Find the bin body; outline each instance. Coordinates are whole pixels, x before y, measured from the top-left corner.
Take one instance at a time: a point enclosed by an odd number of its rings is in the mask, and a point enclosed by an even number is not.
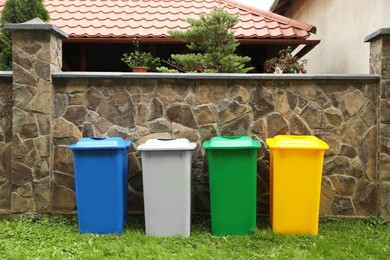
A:
[[[207,152],[209,172],[210,196],[211,218],[211,230],[213,235],[252,235],[256,227],[257,168],[257,149],[261,146],[259,142],[253,140],[251,137],[213,137],[210,141],[206,141],[203,145]]]
[[[266,142],[270,149],[270,184],[271,188],[270,201],[270,216],[273,230],[280,233],[285,233],[318,234],[318,227],[323,160],[325,150],[329,148],[327,144],[316,137],[312,136],[275,136],[277,137],[267,139]]]
[[[122,234],[128,213],[128,192],[127,187],[128,181],[128,148],[132,143],[121,138],[84,138],[69,147],[73,152],[77,210],[78,214],[78,224],[80,233],[85,233],[106,234],[115,233]]]
[[[151,139],[137,148],[141,153],[143,176],[144,206],[145,218],[145,230],[147,235],[163,237],[177,236],[190,237],[191,215],[191,180],[192,152],[196,147],[196,143],[190,143],[187,139],[181,138],[179,139],[164,140],[158,139]]]

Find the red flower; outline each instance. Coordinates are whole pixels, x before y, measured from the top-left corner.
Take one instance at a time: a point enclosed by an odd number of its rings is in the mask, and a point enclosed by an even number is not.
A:
[[[205,68],[198,66],[200,67],[196,67],[195,70],[198,72],[202,72],[204,69]]]

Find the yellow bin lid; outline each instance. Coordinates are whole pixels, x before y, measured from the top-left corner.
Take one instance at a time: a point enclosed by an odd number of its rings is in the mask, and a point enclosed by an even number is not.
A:
[[[329,149],[329,145],[315,136],[302,136],[296,135],[298,136],[288,135],[278,135],[274,137],[266,139],[266,143],[270,149],[297,149],[324,150]]]

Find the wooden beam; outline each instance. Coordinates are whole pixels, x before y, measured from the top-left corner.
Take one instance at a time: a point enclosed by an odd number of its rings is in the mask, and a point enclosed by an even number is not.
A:
[[[296,55],[299,59],[301,58],[312,50],[317,44],[313,45],[305,45]]]

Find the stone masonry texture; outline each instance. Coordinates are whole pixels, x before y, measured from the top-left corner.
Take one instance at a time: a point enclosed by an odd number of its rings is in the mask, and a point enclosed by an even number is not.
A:
[[[208,172],[206,155],[201,143],[217,135],[247,135],[263,142],[263,146],[258,155],[258,214],[269,214],[269,153],[264,143],[264,139],[280,134],[315,135],[328,143],[330,148],[325,155],[323,174],[321,204],[321,215],[327,216],[332,215],[354,216],[375,215],[377,209],[376,168],[377,100],[374,94],[377,90],[377,82],[325,80],[311,81],[292,80],[288,81],[276,80],[232,80],[150,79],[55,79],[53,135],[54,149],[53,186],[53,207],[57,210],[63,212],[75,210],[75,198],[72,155],[67,146],[86,136],[118,136],[135,142],[129,153],[129,211],[143,211],[142,184],[142,169],[140,156],[135,147],[151,138],[169,138],[184,137],[198,145],[193,155],[193,212],[209,212],[209,195]]]
[[[378,96],[378,129],[379,133],[378,138],[378,166],[377,173],[378,183],[379,215],[390,218],[390,35],[385,34],[375,38],[370,42],[370,63],[371,73],[379,74],[380,78]]]
[[[13,49],[13,82],[12,89],[13,93],[12,112],[12,133],[11,166],[11,195],[10,213],[34,212],[51,213],[51,194],[53,147],[52,143],[53,105],[53,89],[51,73],[60,70],[61,65],[62,41],[49,30],[44,31],[12,31]]]
[[[12,143],[12,79],[10,78],[0,78],[0,212],[4,211],[7,212],[10,207],[11,200],[10,196],[11,192],[11,158],[10,158]]]

